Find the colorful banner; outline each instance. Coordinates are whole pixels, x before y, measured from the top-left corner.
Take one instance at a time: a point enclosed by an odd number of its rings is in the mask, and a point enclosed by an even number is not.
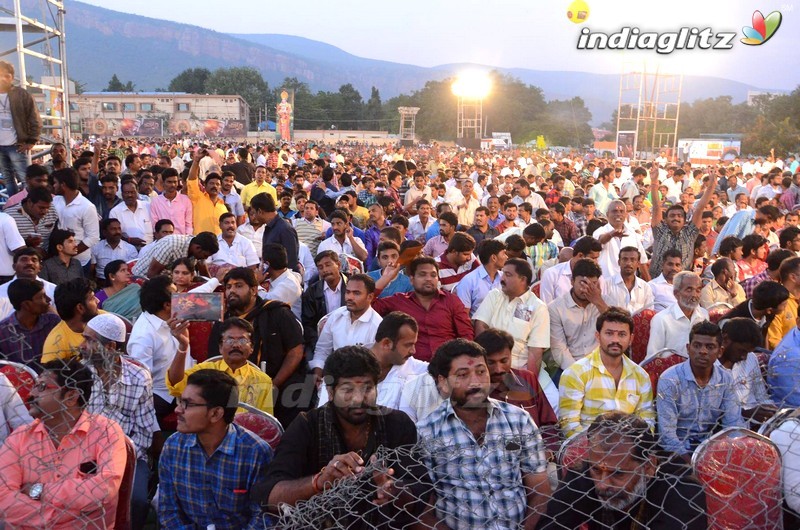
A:
[[[161,137],[171,135],[186,135],[192,137],[221,138],[241,138],[247,136],[247,124],[245,120],[219,120],[215,119],[199,120],[170,120],[166,122],[160,118],[136,118],[114,119],[98,118],[98,119],[83,119],[83,133],[88,135],[119,137]]]
[[[617,134],[617,157],[622,158],[635,159],[636,143],[636,131],[619,131]]]
[[[293,136],[294,116],[294,89],[282,89],[280,93],[280,100],[276,106],[276,132],[281,141],[290,142]]]
[[[245,137],[247,134],[247,124],[245,120],[219,120],[215,119],[199,120],[190,120],[170,120],[168,127],[169,133],[173,135],[187,135],[193,137],[222,138],[223,137]]]
[[[83,133],[99,136],[130,137],[157,137],[164,136],[164,123],[162,119],[156,118],[127,118],[123,119],[83,119]]]

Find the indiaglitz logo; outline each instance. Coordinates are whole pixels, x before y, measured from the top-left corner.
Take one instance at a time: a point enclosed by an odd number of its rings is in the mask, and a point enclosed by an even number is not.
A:
[[[732,31],[716,31],[709,27],[682,27],[675,31],[656,32],[644,31],[637,27],[626,26],[613,33],[594,31],[587,27],[582,28],[578,37],[577,50],[652,50],[664,55],[672,53],[677,50],[727,50],[732,49],[737,33]],[[765,44],[776,32],[783,20],[780,11],[774,11],[765,18],[761,12],[757,10],[753,13],[752,27],[743,27],[744,38],[739,40],[744,44],[753,46]]]
[[[776,32],[780,26],[782,21],[782,14],[778,11],[774,11],[765,18],[761,12],[757,10],[753,13],[752,20],[752,27],[743,27],[743,33],[745,37],[739,40],[744,44],[752,46],[757,46],[766,43]]]

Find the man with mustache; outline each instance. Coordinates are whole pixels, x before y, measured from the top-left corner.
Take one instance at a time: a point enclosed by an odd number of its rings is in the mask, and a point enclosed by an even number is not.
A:
[[[58,360],[44,365],[27,401],[34,421],[15,430],[0,448],[0,513],[7,528],[20,529],[59,528],[83,528],[89,526],[114,527],[120,488],[127,460],[125,435],[117,422],[86,411],[92,392],[92,375],[89,368],[76,359]]]
[[[649,375],[626,355],[633,336],[633,319],[627,311],[612,306],[599,316],[596,323],[596,338],[599,344],[598,348],[566,369],[560,379],[559,388],[560,397],[558,414],[564,436],[568,438],[586,429],[596,417],[610,410],[637,415],[653,426],[655,418],[652,387]]]
[[[350,477],[364,478],[364,487],[373,491],[366,500],[355,500],[328,515],[344,528],[407,528],[416,520],[414,499],[423,496],[428,489],[425,470],[414,463],[408,452],[400,453],[388,470],[373,458],[379,447],[392,449],[417,443],[417,431],[412,421],[402,412],[377,405],[378,395],[377,387],[381,369],[373,353],[361,346],[347,346],[333,352],[326,360],[323,372],[329,403],[309,412],[301,413],[285,432],[263,481],[255,486],[251,498],[259,500],[273,511],[282,503],[294,506],[332,488],[336,481]],[[374,471],[365,474],[365,467],[373,463]],[[405,486],[402,490],[394,485],[401,481]]]
[[[701,486],[676,466],[659,458],[657,451],[657,441],[649,424],[637,416],[613,412],[599,415],[588,428],[588,451],[578,469],[569,469],[549,503],[547,513],[539,530],[551,530],[567,528],[609,529],[648,528],[652,530],[668,530],[680,528],[687,530],[705,530],[707,526],[705,495]]]
[[[703,321],[692,326],[686,348],[690,359],[668,369],[659,377],[657,407],[660,444],[664,450],[679,456],[688,463],[694,450],[718,428],[737,427],[747,427],[741,416],[741,410],[731,372],[722,369],[717,362],[722,342],[722,333],[718,325]]]
[[[673,280],[673,290],[677,303],[659,312],[652,320],[646,358],[651,358],[659,351],[665,348],[670,348],[682,355],[686,356],[686,341],[691,327],[695,324],[709,319],[709,314],[699,303],[703,285],[700,276],[693,272],[683,271],[676,274]]]
[[[9,287],[15,280],[20,279],[37,280],[44,285],[45,294],[51,301],[51,312],[55,313],[56,309],[52,301],[54,298],[55,284],[43,280],[37,276],[41,270],[41,263],[40,254],[37,249],[30,247],[23,247],[15,252],[13,256],[13,266],[15,274],[10,281],[0,285],[0,321],[11,315],[15,311],[8,296],[8,291]]]
[[[440,529],[443,522],[449,528],[534,528],[545,509],[550,490],[546,469],[547,463],[540,431],[529,414],[519,407],[490,398],[491,382],[485,349],[473,342],[461,338],[449,341],[438,348],[429,365],[429,372],[434,379],[441,394],[448,396],[432,413],[418,423],[419,438],[424,455],[422,459],[437,490],[427,500],[428,509],[420,521],[428,527]],[[487,502],[487,492],[491,492],[491,500]]]
[[[211,232],[215,235],[219,235],[221,231],[218,224],[219,217],[229,211],[224,199],[220,197],[221,185],[221,175],[215,172],[207,173],[202,191],[200,187],[199,175],[201,167],[201,162],[209,153],[205,150],[197,150],[187,180],[187,194],[192,204],[193,222],[193,229],[195,233],[206,232]]]
[[[172,396],[180,397],[184,390],[189,376],[198,370],[209,369],[219,370],[232,376],[238,384],[241,401],[273,415],[272,379],[256,366],[247,362],[253,351],[252,335],[254,326],[240,317],[229,317],[220,325],[219,346],[222,359],[202,362],[189,369],[185,369],[187,352],[189,344],[189,332],[188,323],[177,324],[173,330],[174,334],[181,344],[167,372],[167,386]]]

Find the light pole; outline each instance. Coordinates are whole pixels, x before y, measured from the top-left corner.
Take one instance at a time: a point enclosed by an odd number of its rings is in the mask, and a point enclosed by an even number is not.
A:
[[[457,130],[456,141],[458,145],[471,148],[479,148],[483,132],[483,120],[482,111],[483,101],[488,95],[491,90],[492,84],[491,78],[484,72],[464,72],[457,77],[451,88],[453,93],[457,98]]]

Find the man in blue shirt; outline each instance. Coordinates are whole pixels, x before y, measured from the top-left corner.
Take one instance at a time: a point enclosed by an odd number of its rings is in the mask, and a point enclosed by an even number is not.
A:
[[[696,447],[711,435],[719,423],[723,427],[745,427],[732,377],[728,372],[715,365],[722,341],[722,332],[718,326],[707,321],[696,323],[691,329],[687,348],[689,360],[668,369],[659,377],[657,391],[657,415],[661,446],[667,451],[674,453],[688,460]]]
[[[800,406],[800,366],[800,318],[797,319],[797,326],[789,332],[781,341],[770,356],[767,373],[767,383],[772,401],[779,407],[796,407]]]
[[[478,245],[478,256],[481,266],[467,274],[456,286],[454,291],[468,310],[471,319],[480,305],[490,290],[499,288],[502,277],[502,271],[507,259],[505,243],[494,240],[485,240]]]
[[[268,444],[249,431],[232,423],[239,401],[237,382],[229,374],[216,370],[199,370],[188,376],[187,385],[177,403],[177,433],[166,440],[159,462],[159,523],[162,528],[205,528],[213,526],[217,530],[231,530],[263,528],[265,524],[260,504],[250,501],[250,489],[272,460],[273,452]]]

